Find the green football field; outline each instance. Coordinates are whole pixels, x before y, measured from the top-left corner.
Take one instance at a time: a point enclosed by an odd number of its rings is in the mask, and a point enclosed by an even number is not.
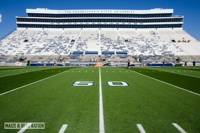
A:
[[[200,67],[132,67],[130,70],[122,67],[44,67],[0,67],[0,133],[51,133],[138,133],[200,133]],[[35,123],[42,123],[41,129],[32,129]],[[15,123],[25,123],[24,126],[17,127]]]

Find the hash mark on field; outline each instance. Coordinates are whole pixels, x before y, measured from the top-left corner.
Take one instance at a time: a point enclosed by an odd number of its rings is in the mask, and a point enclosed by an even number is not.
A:
[[[177,123],[172,123],[172,125],[178,129],[181,133],[188,133],[182,129]]]
[[[140,133],[146,133],[144,129],[141,124],[137,124],[137,126],[140,131]]]
[[[67,124],[63,124],[60,130],[59,129],[59,133],[64,133],[64,132],[67,128],[68,125]]]
[[[20,131],[16,132],[18,133],[22,133],[27,129],[29,128],[27,127],[30,127],[32,123],[30,123],[26,124],[22,129],[21,127]]]

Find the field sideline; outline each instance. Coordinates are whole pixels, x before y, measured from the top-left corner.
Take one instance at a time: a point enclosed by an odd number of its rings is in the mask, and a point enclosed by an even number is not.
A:
[[[0,67],[0,123],[0,133],[8,133],[23,132],[28,133],[48,133],[55,132],[80,133],[141,133],[182,133],[186,132],[191,133],[200,133],[200,67],[133,67],[129,69],[117,67],[61,67]],[[31,124],[25,127],[29,128],[33,122],[41,122],[45,123],[45,129],[4,129],[4,122],[27,122]]]

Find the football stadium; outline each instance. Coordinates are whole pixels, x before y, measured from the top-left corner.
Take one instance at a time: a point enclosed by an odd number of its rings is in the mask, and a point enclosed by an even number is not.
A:
[[[0,133],[24,133],[52,133],[57,132],[62,133],[66,132],[73,133],[200,133],[200,41],[183,28],[185,16],[175,14],[173,9],[156,8],[152,9],[140,10],[89,9],[85,10],[59,10],[44,8],[26,8],[26,16],[16,16],[16,28],[11,32],[0,40],[0,122]]]

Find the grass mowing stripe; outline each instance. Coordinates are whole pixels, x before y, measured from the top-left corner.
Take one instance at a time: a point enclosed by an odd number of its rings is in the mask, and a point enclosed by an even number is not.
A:
[[[101,69],[99,66],[99,133],[104,133],[105,132],[104,125],[104,121],[103,106],[103,101],[102,92],[102,88],[101,73]]]
[[[153,70],[145,68],[131,68],[131,70],[135,71],[140,73],[154,78],[171,84],[188,90],[196,93],[200,94],[200,87],[199,89],[200,83],[200,79],[198,78],[191,77],[177,74],[173,73],[165,72],[158,70],[153,69],[155,70]]]
[[[152,77],[145,75],[135,71],[133,71],[133,72],[138,74],[149,78],[160,82],[174,87],[188,92],[196,95],[200,96],[200,94],[193,92],[188,90],[175,85],[162,81]]]
[[[68,70],[64,71],[55,75],[53,75],[49,77],[36,81],[29,84],[27,84],[23,86],[13,89],[9,91],[7,91],[3,93],[0,94],[0,96],[1,96],[8,93],[12,92],[25,87],[31,85],[42,81],[56,76],[61,74],[67,71]]]
[[[186,74],[187,73],[179,73],[181,72],[177,73],[176,71],[170,71],[170,69],[164,69],[152,68],[148,68],[151,70],[157,70],[170,73],[181,75],[190,77],[199,78],[200,78],[200,77]],[[179,69],[182,71],[184,70]],[[186,69],[186,71],[187,71],[187,70]]]
[[[174,69],[187,70],[196,71],[200,72],[200,67],[168,67]]]
[[[38,71],[43,70],[53,69],[51,68],[22,68],[20,71],[20,68],[17,72],[17,70],[11,70],[1,71],[0,76],[1,74],[0,78],[10,76],[21,74],[26,73]],[[6,71],[6,75],[5,73]]]
[[[0,93],[8,91],[21,86],[34,82],[47,77],[57,74],[66,70],[72,69],[74,67],[69,68],[66,67],[62,68],[58,68],[48,69],[37,71],[26,73],[10,76],[2,77],[0,79]]]
[[[163,71],[165,72],[167,72],[180,75],[191,77],[198,78],[200,78],[200,77],[189,75],[181,73],[172,72],[168,71]],[[162,71],[164,70],[160,70]]]
[[[3,77],[10,76],[17,75],[25,73],[33,72],[43,70],[49,70],[47,69],[40,69],[36,70],[38,69],[32,69],[34,70],[29,70],[22,72],[13,74],[0,76],[0,78]]]
[[[0,71],[10,70],[21,69],[23,68],[1,68]]]

